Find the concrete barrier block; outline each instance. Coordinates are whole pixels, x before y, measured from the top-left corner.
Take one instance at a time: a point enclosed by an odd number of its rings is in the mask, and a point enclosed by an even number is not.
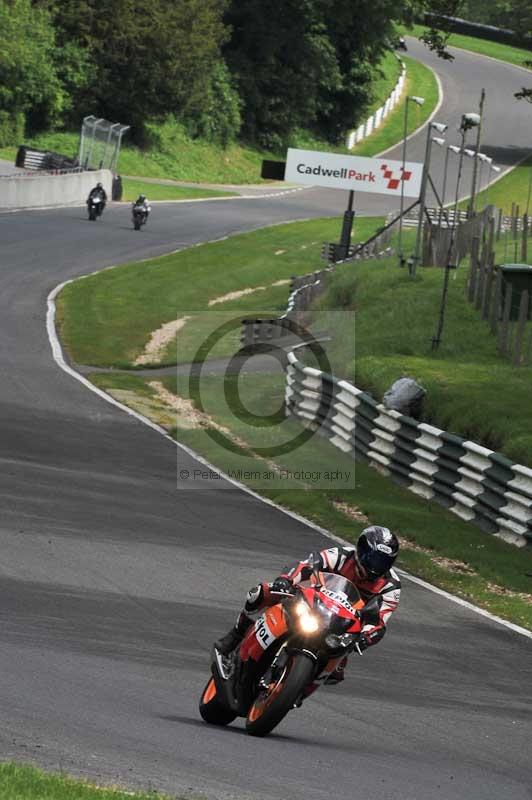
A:
[[[113,174],[108,170],[97,170],[99,171],[81,172],[50,175],[29,175],[0,178],[0,207],[13,209],[18,208],[33,208],[53,206],[76,205],[84,204],[90,191],[97,183],[101,182],[109,197],[111,198]]]

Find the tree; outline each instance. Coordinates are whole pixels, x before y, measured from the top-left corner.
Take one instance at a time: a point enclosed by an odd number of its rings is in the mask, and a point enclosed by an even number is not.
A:
[[[224,20],[231,28],[231,37],[222,52],[235,79],[242,102],[243,133],[248,138],[268,147],[279,147],[292,130],[300,127],[311,128],[318,118],[320,90],[337,90],[343,80],[316,0],[284,0],[281,14],[279,3],[274,0],[232,0]]]
[[[243,130],[246,136],[270,147],[281,147],[298,128],[310,129],[333,142],[338,142],[347,128],[354,126],[364,112],[370,98],[371,82],[380,61],[395,35],[395,23],[410,23],[426,6],[422,0],[285,0],[281,7],[276,0],[231,0],[225,19],[233,31],[222,52],[237,83],[243,104]]]
[[[74,43],[90,52],[92,76],[89,85],[79,91],[76,98],[79,118],[91,112],[135,126],[137,137],[141,132],[144,119],[151,117],[162,117],[170,113],[183,116],[199,114],[212,84],[211,75],[219,61],[220,47],[226,36],[226,30],[221,20],[226,0],[149,0],[87,0],[83,3],[73,0],[62,0],[52,6],[61,41]]]
[[[23,134],[26,121],[34,128],[45,127],[58,119],[65,105],[66,97],[57,73],[54,56],[55,40],[50,15],[44,7],[33,6],[30,0],[0,0],[0,72],[2,79],[0,86],[0,136],[4,144],[14,143],[16,137]]]

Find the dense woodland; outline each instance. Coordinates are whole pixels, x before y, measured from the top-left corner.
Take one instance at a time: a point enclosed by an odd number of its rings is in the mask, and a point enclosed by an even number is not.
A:
[[[512,30],[518,33],[532,32],[532,5],[531,0],[487,0],[464,0],[460,12],[460,16],[471,21]]]
[[[418,19],[425,9],[455,15],[465,4],[449,0],[260,0],[0,0],[0,145],[20,143],[24,135],[59,127],[76,128],[84,115],[93,114],[132,125],[132,134],[139,144],[146,138],[146,122],[172,116],[193,136],[224,144],[238,137],[274,150],[286,142],[294,130],[303,129],[333,143],[358,122],[369,100],[372,76],[395,34],[395,25]],[[530,13],[530,0],[495,1],[483,6],[511,8],[518,14]],[[474,13],[484,5],[478,0],[467,0],[468,11]]]

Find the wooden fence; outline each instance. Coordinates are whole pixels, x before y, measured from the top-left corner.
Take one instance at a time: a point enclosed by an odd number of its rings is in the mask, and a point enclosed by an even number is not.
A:
[[[469,276],[466,288],[467,297],[489,324],[492,332],[498,338],[498,347],[500,354],[510,359],[515,366],[532,366],[532,357],[531,292],[525,289],[519,291],[505,279],[503,271],[495,263],[495,242],[501,235],[500,216],[489,220],[487,232],[483,242],[479,236],[473,237],[471,249],[471,260]],[[526,264],[531,227],[527,215],[521,218],[516,215],[512,218],[512,232],[515,238],[512,242],[513,253],[509,256],[515,262]],[[508,256],[502,260],[508,262]]]

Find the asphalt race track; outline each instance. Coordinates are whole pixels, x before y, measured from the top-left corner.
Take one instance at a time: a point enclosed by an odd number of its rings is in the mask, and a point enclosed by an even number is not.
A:
[[[224,731],[208,727],[198,718],[197,701],[207,676],[210,644],[230,625],[248,587],[261,578],[275,576],[281,567],[327,541],[313,530],[222,481],[176,484],[176,445],[87,390],[54,364],[45,330],[46,296],[60,282],[96,269],[283,220],[339,213],[346,203],[339,193],[311,189],[275,198],[158,205],[141,234],[132,231],[127,206],[110,207],[96,226],[87,222],[83,208],[0,214],[0,409],[0,546],[0,654],[1,702],[0,755],[132,787],[149,787],[174,794],[190,787],[212,798],[273,798],[378,797],[384,800],[524,800],[531,797],[532,665],[530,639],[405,580],[402,605],[383,643],[362,658],[352,658],[344,686],[322,690],[266,740],[247,738],[239,721]],[[529,144],[529,108],[513,101],[512,93],[521,87],[522,72],[490,60],[461,53],[455,64],[437,63],[446,96],[438,119],[457,125],[460,112],[476,110],[480,87],[488,89],[484,150],[506,166],[518,161]],[[422,160],[425,133],[410,142],[409,158]],[[374,198],[357,207],[364,213],[386,210],[386,203]],[[179,467],[195,468],[193,459],[178,450]],[[411,43],[410,53],[423,52]]]

